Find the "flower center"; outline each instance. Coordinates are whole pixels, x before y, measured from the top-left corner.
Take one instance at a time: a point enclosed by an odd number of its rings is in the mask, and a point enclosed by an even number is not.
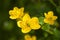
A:
[[[31,24],[27,23],[27,26],[30,27],[30,25]]]
[[[53,20],[52,19],[52,17],[48,18],[49,21]]]

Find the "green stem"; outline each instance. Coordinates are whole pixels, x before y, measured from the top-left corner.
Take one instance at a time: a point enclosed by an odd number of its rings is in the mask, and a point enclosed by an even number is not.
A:
[[[51,4],[52,3],[56,8],[58,6],[52,1],[54,0],[49,0]]]

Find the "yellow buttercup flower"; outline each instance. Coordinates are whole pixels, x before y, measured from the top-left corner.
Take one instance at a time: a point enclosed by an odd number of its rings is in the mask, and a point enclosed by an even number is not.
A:
[[[22,12],[24,12],[24,8],[23,7],[21,8],[14,7],[14,9],[9,11],[9,13],[10,17],[8,18],[15,19],[22,17],[24,13]]]
[[[27,13],[23,16],[22,21],[18,21],[17,23],[18,27],[23,28],[20,30],[24,33],[27,33],[31,31],[33,28],[35,30],[40,28],[41,26],[39,24],[38,18],[36,17],[30,18],[29,14]]]
[[[26,40],[37,40],[36,37],[37,36],[32,36],[32,37],[29,35],[25,35],[24,38]]]
[[[30,19],[30,17],[27,13],[23,16],[22,21],[18,21],[17,23],[18,27],[20,27],[22,32],[25,33],[27,33],[31,31],[31,27],[30,29],[28,22]]]
[[[45,17],[44,22],[49,24],[52,25],[53,25],[55,21],[57,18],[57,16],[54,16],[53,11],[49,11],[47,15],[47,13],[44,13]]]

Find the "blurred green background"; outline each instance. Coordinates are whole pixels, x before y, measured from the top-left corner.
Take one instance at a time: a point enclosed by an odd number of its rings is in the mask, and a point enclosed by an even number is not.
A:
[[[54,15],[58,16],[58,19],[57,20],[60,25],[60,0],[0,0],[0,40],[23,40],[24,36],[24,35],[21,31],[19,27],[18,28],[15,20],[11,20],[9,17],[9,10],[12,10],[14,6],[15,7],[20,7],[18,8],[22,7],[26,8],[25,9],[24,8],[25,12],[29,12],[29,13],[31,17],[36,16],[38,17],[43,16],[45,16],[43,14],[45,13],[43,12],[53,11],[54,13]],[[45,33],[46,32],[42,30],[38,30],[34,33],[31,32],[32,35],[36,34],[34,35],[36,35],[38,40],[60,40],[60,32],[59,34],[60,30],[60,27],[58,26],[57,28],[59,31],[56,32],[57,35],[55,36],[48,33],[49,34]]]

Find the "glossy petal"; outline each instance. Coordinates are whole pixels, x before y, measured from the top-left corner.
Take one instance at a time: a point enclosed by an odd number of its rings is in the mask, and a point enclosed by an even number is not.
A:
[[[13,10],[18,10],[18,7],[14,7]]]
[[[23,28],[27,27],[27,24],[23,21],[18,21],[17,23],[18,27]]]
[[[30,17],[28,13],[27,13],[23,16],[22,20],[25,22],[28,22],[30,19]]]
[[[25,37],[25,40],[32,40],[32,39],[30,35],[25,35],[24,39]]]
[[[49,11],[48,14],[49,16],[53,16],[53,11]]]
[[[16,15],[15,17],[13,16],[8,17],[11,19],[16,19]]]
[[[57,16],[53,16],[52,19],[52,20],[56,20],[57,18]]]
[[[46,23],[50,22],[49,21],[49,20],[45,18],[44,21]]]
[[[10,18],[12,19],[16,19],[22,17],[24,13],[23,14],[24,10],[24,8],[20,8],[20,9],[16,7],[14,7],[14,9],[9,11]],[[22,11],[22,10],[23,10],[23,11]]]
[[[26,28],[22,28],[21,31],[24,33],[28,33],[32,30],[31,29],[30,27],[24,27]]]
[[[32,36],[32,40],[37,40],[36,37],[37,36]]]
[[[39,25],[39,21],[37,17],[33,17],[30,21],[30,27],[35,30],[36,29],[38,29],[42,26]]]
[[[50,26],[51,25],[55,24],[54,23],[53,19],[52,21],[49,21]]]
[[[9,13],[9,15],[13,15],[13,11],[12,13],[13,10],[10,10]]]
[[[47,17],[48,16],[47,13],[44,13],[44,16]]]
[[[19,9],[20,13],[19,17],[20,16],[23,16],[24,14],[24,7],[23,7]]]

